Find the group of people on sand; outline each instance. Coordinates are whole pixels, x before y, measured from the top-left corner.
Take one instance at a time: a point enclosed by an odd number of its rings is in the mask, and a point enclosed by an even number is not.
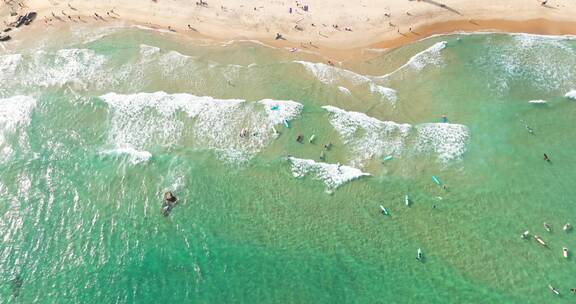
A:
[[[80,15],[72,16],[74,15],[67,14],[65,10],[61,10],[60,14],[63,16],[58,15],[51,11],[52,18],[44,16],[44,23],[50,25],[53,21],[57,20],[61,22],[66,22],[66,18],[73,22],[85,22]],[[107,21],[104,17],[96,12],[93,12],[92,18],[97,21]],[[106,15],[111,18],[116,18],[120,16],[119,14],[114,11],[114,9],[112,9],[108,11],[107,10]],[[68,4],[68,7],[73,11],[77,11],[77,9]]]

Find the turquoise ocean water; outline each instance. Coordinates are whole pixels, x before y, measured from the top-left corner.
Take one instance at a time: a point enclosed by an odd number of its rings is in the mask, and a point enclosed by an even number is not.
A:
[[[0,303],[530,303],[573,302],[569,289],[576,287],[576,258],[562,258],[562,247],[576,251],[576,235],[561,229],[568,222],[576,223],[574,207],[576,168],[576,101],[564,95],[576,89],[576,40],[559,37],[497,34],[452,35],[435,37],[394,50],[365,50],[365,56],[331,67],[315,54],[277,49],[247,41],[205,46],[169,34],[128,27],[57,32],[35,41],[16,41],[0,55]],[[159,214],[164,191],[173,191],[180,201],[167,218]],[[547,247],[519,237],[525,230],[542,237]],[[433,183],[431,176],[438,176],[446,190]],[[561,296],[551,294],[548,284],[559,289]],[[389,217],[380,213],[380,204],[389,210]],[[552,233],[544,230],[543,221],[552,225]],[[415,260],[418,247],[425,259]],[[543,161],[544,152],[552,158],[550,163]]]

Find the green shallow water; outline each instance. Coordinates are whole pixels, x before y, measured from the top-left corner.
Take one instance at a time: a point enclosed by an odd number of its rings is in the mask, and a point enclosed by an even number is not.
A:
[[[438,37],[341,64],[358,76],[325,67],[316,76],[296,61],[323,62],[314,55],[270,48],[246,42],[219,46],[203,46],[165,34],[126,28],[100,32],[50,33],[57,41],[18,42],[0,55],[0,136],[0,303],[350,303],[511,303],[572,302],[569,288],[576,287],[574,259],[563,259],[562,246],[576,250],[576,235],[561,231],[566,222],[576,223],[573,210],[576,136],[573,126],[576,104],[563,95],[576,87],[576,41],[545,37],[492,34]],[[416,125],[438,121],[444,113],[451,122],[466,126],[465,153],[443,161],[437,152],[416,153],[409,148],[394,150],[394,160],[382,163],[383,152],[357,161],[361,150],[380,146],[375,142],[362,146],[344,139],[334,127],[324,105],[364,113],[379,120]],[[124,115],[101,95],[113,92],[126,95],[156,91],[246,100],[246,112],[213,112],[195,118],[181,108],[165,117],[159,105]],[[293,100],[304,105],[301,113],[290,122],[290,130],[278,124],[279,138],[270,138],[255,152],[217,121],[239,117],[242,125],[251,119],[263,123],[256,100]],[[312,175],[295,179],[287,155],[318,161],[323,144],[332,142],[324,162],[354,165],[371,174],[332,189]],[[180,201],[168,218],[159,214],[162,195],[165,190],[173,190]],[[152,155],[143,161],[125,153],[107,153],[124,143]],[[396,90],[397,102],[370,91],[370,82]],[[518,237],[526,229],[545,238],[548,248]],[[222,151],[230,144],[251,151],[242,157]],[[357,75],[385,75],[407,63],[411,63],[385,79],[365,80]],[[16,95],[30,96],[35,101],[29,112],[18,111],[25,102]],[[432,183],[431,175],[438,175],[448,188],[447,192]],[[436,52],[424,51],[444,40],[447,47]],[[563,293],[556,298],[548,289],[550,283]],[[354,138],[365,138],[370,131],[356,130]],[[424,251],[424,262],[415,260],[418,247]],[[542,222],[553,224],[553,233],[544,232]],[[528,104],[528,100],[547,99],[546,105]],[[387,217],[378,212],[381,204],[391,211]],[[297,134],[304,134],[305,144],[294,142]],[[412,198],[410,208],[403,205],[406,193]],[[542,161],[543,152],[551,156],[552,163]],[[311,133],[317,136],[315,143],[306,142]],[[528,134],[525,124],[533,128],[535,135]],[[395,145],[391,139],[382,149]],[[350,96],[337,88],[347,87]]]

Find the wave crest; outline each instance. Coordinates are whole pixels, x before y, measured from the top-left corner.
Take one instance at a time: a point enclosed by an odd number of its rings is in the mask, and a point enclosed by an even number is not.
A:
[[[348,182],[364,176],[368,176],[371,175],[356,168],[348,166],[344,166],[337,164],[331,164],[313,161],[314,160],[289,157],[288,159],[291,165],[291,171],[294,177],[301,178],[312,174],[314,179],[322,181],[326,186],[328,190],[333,190]]]
[[[469,134],[468,128],[464,125],[443,123],[431,123],[414,126],[407,124],[401,124],[390,121],[381,121],[363,113],[347,111],[331,106],[322,107],[330,113],[330,123],[339,134],[344,144],[348,146],[353,157],[349,162],[354,166],[361,166],[368,160],[385,155],[398,155],[403,153],[430,154],[435,154],[439,161],[446,162],[460,158],[464,154]]]
[[[178,143],[186,143],[198,148],[215,150],[226,159],[239,161],[248,159],[270,143],[276,134],[273,130],[274,125],[297,118],[304,106],[293,101],[263,100],[259,102],[248,102],[238,99],[218,99],[207,96],[201,97],[188,94],[168,94],[164,92],[125,95],[110,93],[100,97],[110,106],[112,123],[109,135],[109,142],[117,146],[128,145],[140,150],[152,145],[172,146]]]

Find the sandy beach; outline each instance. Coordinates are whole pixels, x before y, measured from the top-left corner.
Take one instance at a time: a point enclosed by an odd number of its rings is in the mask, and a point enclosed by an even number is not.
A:
[[[16,19],[9,15],[11,11],[20,14],[30,11],[39,12],[35,27],[58,26],[80,22],[101,25],[121,21],[165,29],[192,36],[217,40],[245,39],[262,41],[272,45],[299,48],[312,48],[316,51],[337,53],[365,47],[377,47],[386,48],[395,47],[436,34],[460,31],[472,32],[485,31],[521,32],[539,34],[576,34],[576,25],[572,17],[576,10],[576,2],[567,0],[548,1],[544,4],[536,0],[485,1],[467,0],[447,0],[440,2],[432,1],[364,0],[357,2],[338,0],[325,1],[319,0],[299,1],[243,1],[225,0],[201,2],[178,0],[137,1],[129,0],[106,0],[97,2],[84,0],[61,1],[53,0],[30,0],[26,1],[6,0],[1,4],[0,17],[6,25]],[[282,35],[282,39],[275,39],[278,34]]]

